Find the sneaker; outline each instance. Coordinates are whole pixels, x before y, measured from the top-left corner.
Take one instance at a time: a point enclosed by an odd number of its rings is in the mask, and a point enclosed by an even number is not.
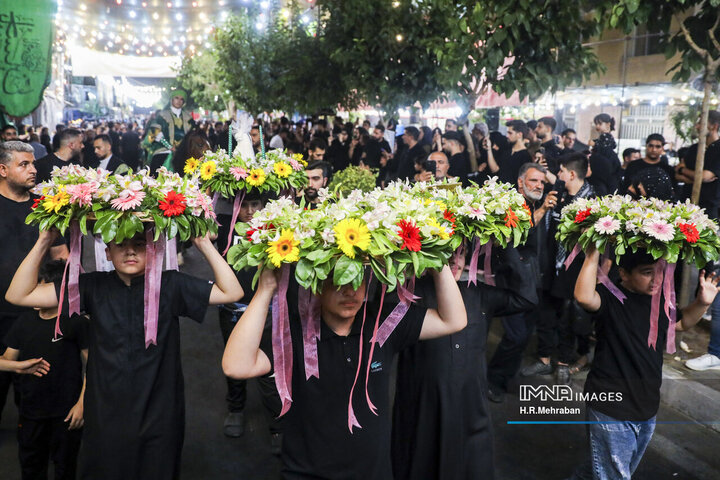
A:
[[[271,436],[271,454],[277,456],[281,455],[282,439],[282,433],[273,433]]]
[[[546,364],[541,361],[542,360],[538,360],[533,363],[521,369],[520,374],[522,376],[527,376],[525,377],[540,375],[547,375],[553,373],[553,367],[551,363]]]
[[[242,436],[244,432],[244,412],[230,412],[225,419],[223,431],[226,437],[237,438]]]
[[[708,353],[699,357],[686,361],[685,365],[690,369],[698,371],[711,370],[720,370],[720,358],[712,354]]]
[[[556,368],[555,376],[556,384],[559,385],[569,385],[571,378],[570,370],[568,365],[562,365],[558,364]]]
[[[487,396],[489,400],[495,403],[502,403],[504,398],[504,394],[503,389],[491,383],[488,386]]]

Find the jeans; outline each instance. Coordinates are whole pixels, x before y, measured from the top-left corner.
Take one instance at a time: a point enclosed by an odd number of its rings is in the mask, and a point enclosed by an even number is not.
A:
[[[646,421],[620,421],[587,407],[587,419],[591,422],[600,422],[588,424],[588,429],[590,448],[590,458],[574,472],[570,480],[630,480],[640,461],[651,439],[655,428],[656,416]]]
[[[711,322],[711,328],[710,341],[707,352],[720,358],[720,295],[717,295],[710,307],[710,311],[712,319]]]

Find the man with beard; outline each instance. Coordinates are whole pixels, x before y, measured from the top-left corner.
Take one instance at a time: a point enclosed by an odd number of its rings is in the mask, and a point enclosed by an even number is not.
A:
[[[445,133],[442,138],[443,149],[449,158],[449,169],[446,176],[453,177],[457,177],[465,186],[467,183],[467,179],[471,169],[468,157],[464,154],[463,141],[463,137],[458,131],[451,131]]]
[[[557,123],[555,119],[551,117],[543,117],[539,120],[535,129],[535,133],[538,139],[542,142],[540,146],[544,149],[544,155],[546,163],[546,167],[554,174],[557,174],[559,167],[557,160],[562,154],[562,150],[557,145],[554,140],[553,133],[556,127]]]
[[[507,129],[507,139],[508,143],[511,148],[511,154],[507,159],[503,159],[501,165],[497,162],[489,145],[485,145],[488,152],[488,164],[490,168],[491,174],[496,174],[501,181],[515,185],[518,178],[520,167],[526,163],[531,163],[533,160],[526,148],[524,138],[529,132],[528,126],[522,120],[512,120],[506,123]]]
[[[331,165],[334,172],[337,172],[345,169],[350,165],[349,148],[348,140],[350,135],[348,131],[343,128],[338,131],[329,148],[326,155],[327,156],[327,160]]]
[[[576,151],[575,146],[577,139],[577,135],[575,130],[570,128],[566,128],[561,134],[562,150],[562,154],[572,153]]]
[[[523,196],[532,213],[533,219],[533,226],[529,233],[526,244],[518,248],[520,255],[530,263],[538,291],[538,297],[542,294],[542,272],[548,269],[550,260],[547,254],[547,226],[543,219],[547,212],[553,209],[557,202],[557,191],[550,191],[543,201],[547,169],[543,166],[536,163],[526,163],[521,167],[518,179],[518,190]],[[509,381],[515,376],[521,365],[523,353],[532,333],[536,311],[509,315],[503,319],[504,334],[495,352],[488,365],[488,399],[497,403],[501,402]]]
[[[0,354],[4,353],[6,346],[2,340],[10,329],[16,318],[31,309],[16,307],[5,300],[5,294],[15,271],[37,240],[39,233],[38,227],[25,224],[25,219],[32,210],[33,205],[38,197],[30,193],[36,182],[36,170],[34,164],[33,147],[21,141],[9,141],[0,144],[0,244],[2,248],[0,252]],[[12,374],[8,372],[0,372],[0,415],[3,409],[12,379]],[[53,259],[66,258],[68,253],[61,237],[50,250],[50,255]]]
[[[626,167],[624,177],[620,191],[621,194],[627,193],[635,178],[639,172],[647,168],[658,167],[665,171],[671,179],[675,179],[675,169],[668,164],[667,160],[662,158],[664,151],[665,138],[659,134],[650,134],[646,140],[646,150],[645,157],[631,163]],[[675,182],[673,182],[673,190],[677,191]],[[595,167],[592,172],[595,174]]]
[[[304,190],[304,198],[308,208],[314,209],[320,201],[318,194],[319,190],[327,186],[329,182],[331,173],[331,168],[329,164],[323,161],[312,161],[305,170],[308,177],[308,184]]]
[[[59,148],[53,153],[51,153],[37,161],[34,166],[37,172],[36,177],[37,183],[48,181],[51,177],[51,173],[54,167],[63,167],[72,163],[79,164],[79,156],[84,147],[82,134],[79,130],[70,128],[63,130],[57,134]]]
[[[365,147],[364,152],[363,164],[371,168],[380,168],[381,164],[381,159],[383,152],[387,153],[391,153],[391,148],[388,142],[384,139],[385,127],[381,124],[377,124],[374,129],[372,134],[370,140]]]

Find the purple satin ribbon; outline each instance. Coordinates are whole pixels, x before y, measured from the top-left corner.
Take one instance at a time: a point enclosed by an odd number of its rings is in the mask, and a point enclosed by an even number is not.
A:
[[[407,287],[398,286],[398,296],[400,301],[395,307],[385,321],[380,325],[377,333],[374,337],[376,342],[382,347],[399,323],[404,317],[409,309],[411,303],[420,298],[414,295],[414,288],[415,278],[411,277],[407,283]]]
[[[365,390],[365,396],[369,408],[372,413],[377,416],[377,408],[373,403],[370,398],[368,390],[369,376],[371,368],[373,355],[375,347],[379,324],[380,317],[382,314],[382,310],[387,289],[387,285],[382,284],[381,299],[379,309],[377,314],[372,337],[370,341],[370,351],[368,357],[366,369]],[[359,362],[359,367],[363,357],[360,357]]]
[[[220,197],[220,193],[218,192],[214,192],[212,199],[212,203],[213,211],[216,210],[217,203]]]
[[[663,290],[663,294],[665,297],[665,312],[669,320],[667,334],[666,349],[667,353],[672,354],[676,353],[675,340],[675,325],[677,320],[676,313],[676,295],[674,281],[674,275],[676,267],[676,263],[671,263],[666,265],[664,273]]]
[[[570,266],[574,260],[579,254],[581,252],[581,248],[579,244],[576,244],[569,255],[567,257],[564,263],[565,269],[566,271]]]
[[[492,241],[488,241],[482,248],[481,253],[484,257],[483,275],[484,279],[484,283],[491,286],[495,286],[495,282],[492,273]]]
[[[364,329],[367,311],[367,303],[369,288],[369,282],[367,283],[363,307],[363,318],[361,326],[359,350],[359,357],[358,366],[351,390],[349,395],[348,406],[348,427],[351,434],[353,433],[353,427],[362,428],[355,415],[352,403],[354,391],[360,372],[363,347],[364,344],[363,339],[363,331]]]
[[[62,312],[65,295],[65,289],[67,283],[69,315],[80,313],[79,277],[81,266],[81,248],[82,234],[78,222],[74,220],[70,224],[70,249],[68,261],[66,262],[61,283],[58,313],[54,331],[54,338],[56,339],[63,334],[60,327],[60,317]]]
[[[159,307],[163,262],[165,254],[166,243],[165,236],[161,235],[156,243],[153,241],[154,233],[153,229],[146,230],[146,262],[144,284],[144,321],[145,341],[146,349],[152,344],[157,345],[157,338]]]
[[[464,243],[461,243],[454,253],[453,256],[453,260],[451,268],[454,277],[457,273],[458,269],[458,267],[460,260],[464,254]]]
[[[166,270],[173,270],[178,271],[179,269],[177,257],[177,236],[167,240],[166,245],[166,253],[165,258],[166,266]]]
[[[284,415],[290,408],[292,401],[292,364],[293,360],[292,343],[290,331],[289,316],[287,300],[287,293],[289,282],[289,264],[283,264],[280,268],[280,278],[278,284],[278,290],[272,300],[272,345],[276,386],[282,403],[282,408],[279,416]]]
[[[473,242],[473,250],[469,267],[468,288],[471,284],[473,285],[477,285],[477,279],[478,261],[480,253],[480,246],[479,239],[476,238]]]
[[[300,287],[299,292],[298,307],[303,331],[304,361],[306,381],[313,376],[319,379],[319,368],[317,342],[320,337],[320,326],[321,316],[319,297],[312,294],[311,290]]]
[[[246,193],[243,191],[241,195],[236,195],[233,206],[233,210],[227,242],[227,246],[222,254],[224,256],[226,255],[232,243],[233,234],[235,230],[235,226],[242,202]]]
[[[651,303],[650,325],[648,337],[648,346],[656,349],[657,338],[658,334],[658,323],[661,295],[662,295],[663,277],[666,264],[665,260],[658,260],[655,265],[654,270],[654,280]]]
[[[600,264],[598,268],[597,277],[600,283],[606,287],[620,302],[624,304],[626,297],[620,289],[612,282],[608,276],[609,266],[607,269],[603,266],[606,265],[609,258],[609,251],[606,251],[602,256],[600,260]]]

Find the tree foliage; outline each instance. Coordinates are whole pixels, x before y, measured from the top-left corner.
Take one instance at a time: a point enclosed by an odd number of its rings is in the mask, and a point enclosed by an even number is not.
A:
[[[221,111],[226,109],[229,96],[226,90],[221,84],[216,55],[210,50],[201,55],[187,56],[183,57],[176,80],[177,85],[190,92],[193,102],[201,108],[213,111]]]

